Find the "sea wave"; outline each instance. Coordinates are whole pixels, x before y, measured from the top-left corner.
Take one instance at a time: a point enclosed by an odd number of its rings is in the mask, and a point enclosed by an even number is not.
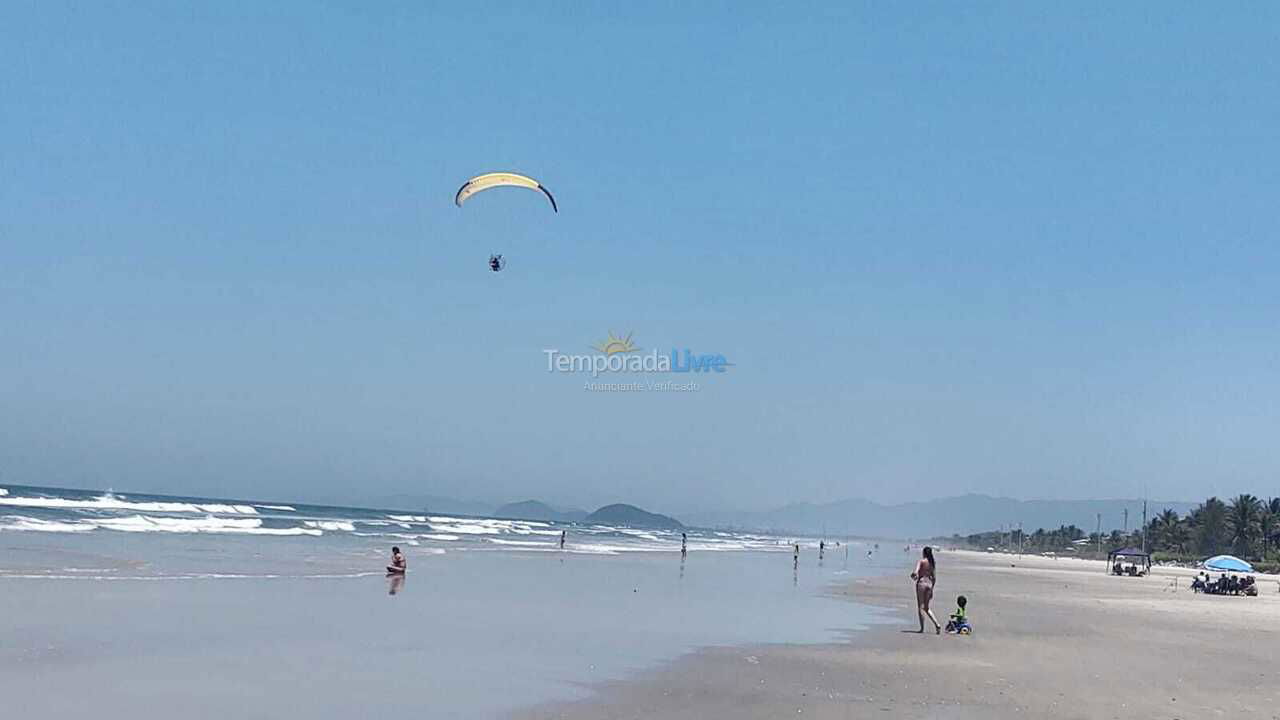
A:
[[[353,523],[348,521],[304,521],[303,525],[306,527],[329,531],[340,531],[353,532],[355,528]]]
[[[11,496],[0,496],[0,505],[15,507],[66,510],[89,510],[188,513],[205,513],[243,515],[258,515],[257,509],[250,505],[218,504],[202,504],[179,502],[133,502],[121,497],[108,494],[89,499],[77,499],[57,497],[33,497]]]
[[[488,538],[489,542],[496,544],[507,546],[555,549],[557,545],[551,542],[525,541],[519,540],[506,540],[498,538]]]
[[[79,524],[44,520],[22,516],[5,516],[0,523],[0,531],[61,532],[59,533],[91,532],[95,527]]]
[[[219,518],[210,516],[205,518],[174,518],[139,515],[117,518],[104,518],[82,521],[81,522],[105,529],[127,532],[209,533],[292,536],[301,535],[319,536],[323,534],[322,529],[305,527],[272,528],[264,527],[262,520],[254,518]]]
[[[17,531],[63,533],[83,533],[101,530],[135,533],[159,532],[166,533],[196,533],[295,536],[305,535],[318,536],[323,534],[321,527],[264,527],[261,518],[221,518],[210,516],[203,518],[161,517],[136,514],[127,516],[108,518],[88,518],[70,522],[39,519],[17,515],[11,515],[0,518],[0,531]]]

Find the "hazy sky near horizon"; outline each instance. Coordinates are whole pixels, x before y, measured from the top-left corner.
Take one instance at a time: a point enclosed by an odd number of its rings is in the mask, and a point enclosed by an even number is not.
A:
[[[1280,491],[1280,218],[1280,7],[1260,4],[855,4],[621,3],[87,3],[19,2],[0,5],[0,482],[290,499],[417,492],[502,502],[529,497],[582,506],[622,500],[669,512],[862,497],[891,502],[971,492],[1050,498],[1141,496],[1175,499]],[[543,348],[583,354],[610,333],[632,333],[640,349],[722,353],[735,365],[691,394],[584,392],[583,377],[548,373]],[[453,193],[468,176],[505,168],[534,174],[558,195],[559,216],[532,193],[497,190],[454,208]],[[508,257],[502,274],[484,267],[491,251]]]

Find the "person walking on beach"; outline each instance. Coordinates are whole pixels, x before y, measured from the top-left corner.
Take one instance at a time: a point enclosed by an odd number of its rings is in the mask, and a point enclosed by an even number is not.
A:
[[[562,530],[562,532],[559,541],[559,547],[562,551],[564,549],[566,540],[566,531]]]
[[[924,619],[927,615],[935,627],[936,634],[941,634],[941,626],[929,608],[934,592],[934,587],[936,580],[936,564],[931,546],[924,546],[922,556],[911,576],[915,584],[919,623],[919,631],[922,635],[924,631]]]
[[[682,537],[681,552],[682,556],[687,554],[687,534],[682,531]]]

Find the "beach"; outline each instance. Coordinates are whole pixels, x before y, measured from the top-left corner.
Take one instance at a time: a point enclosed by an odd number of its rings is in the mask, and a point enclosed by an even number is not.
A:
[[[601,682],[624,680],[704,647],[834,643],[877,622],[880,610],[831,597],[824,591],[840,579],[880,571],[862,560],[866,547],[818,558],[817,541],[693,529],[682,531],[407,513],[395,511],[9,486],[0,498],[0,689],[15,717],[92,716],[106,720],[167,716],[190,718],[383,717],[398,714],[435,718],[499,717],[525,706],[585,698]],[[408,557],[407,577],[384,577],[392,545]],[[792,539],[803,545],[800,563],[792,562]],[[679,552],[687,534],[689,553]]]
[[[175,714],[190,718],[387,716],[395,713],[434,718],[506,717],[521,720],[623,718],[1200,718],[1234,714],[1274,718],[1280,584],[1275,576],[1259,576],[1259,597],[1205,596],[1190,592],[1191,569],[1158,568],[1143,578],[1113,577],[1096,560],[940,550],[934,611],[942,623],[964,593],[975,632],[969,637],[917,633],[910,572],[921,551],[892,542],[856,541],[819,553],[815,539],[802,540],[798,563],[792,559],[793,538],[688,528],[689,554],[680,554],[681,532],[478,517],[424,516],[369,509],[11,487],[0,503],[0,688],[18,718],[90,715],[108,720]],[[390,545],[400,545],[409,559],[408,577],[383,577]]]
[[[941,552],[934,612],[944,624],[958,593],[968,596],[973,636],[904,633],[917,627],[909,573],[916,555],[904,553],[901,573],[849,580],[830,589],[833,594],[890,609],[893,623],[850,636],[847,641],[817,646],[710,647],[627,681],[601,684],[589,700],[527,709],[511,716],[520,720],[631,718],[918,718],[962,720],[984,718],[1133,718],[1280,717],[1276,662],[1280,597],[1275,577],[1259,579],[1259,597],[1204,596],[1189,591],[1190,569],[1156,568],[1148,578],[1111,577],[1100,562],[965,552]]]

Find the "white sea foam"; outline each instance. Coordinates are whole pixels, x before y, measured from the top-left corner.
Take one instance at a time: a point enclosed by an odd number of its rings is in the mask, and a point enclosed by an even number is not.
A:
[[[451,533],[455,533],[471,535],[483,535],[494,534],[497,532],[492,528],[482,525],[474,524],[458,524],[454,525],[441,523],[440,524],[432,523],[432,528],[446,531]]]
[[[303,525],[307,527],[330,531],[340,531],[353,532],[355,528],[352,522],[346,521],[304,521]]]
[[[286,505],[279,505],[257,504],[256,507],[266,509],[292,512],[296,512],[296,508]]]
[[[213,504],[201,504],[174,502],[132,502],[120,497],[108,494],[87,500],[53,497],[24,497],[6,496],[0,497],[0,505],[15,507],[23,507],[53,509],[98,510],[121,510],[143,512],[193,513],[257,515],[257,510],[249,505]]]
[[[507,546],[526,547],[549,548],[554,548],[557,546],[554,543],[533,541],[511,540],[506,540],[498,538],[488,538],[487,540],[492,543]]]
[[[175,518],[134,515],[120,518],[104,518],[82,521],[81,523],[105,529],[128,532],[206,533],[227,534],[277,535],[282,536],[308,535],[319,536],[323,534],[320,529],[303,527],[279,528],[262,528],[262,521],[255,518],[218,518],[210,516],[205,518]]]
[[[88,532],[94,529],[91,525],[86,525],[53,521],[49,521],[21,516],[6,516],[0,526],[0,530],[19,531],[50,532],[70,533],[75,532]]]
[[[650,532],[640,530],[636,530],[628,528],[621,528],[617,530],[619,533],[629,535],[643,539],[653,541],[659,541],[659,538]]]
[[[9,494],[7,489],[0,488],[0,497],[6,496]]]
[[[458,535],[453,535],[437,533],[408,533],[386,532],[366,533],[357,531],[352,534],[359,537],[386,537],[407,540],[419,540],[423,539],[441,541],[456,541],[460,539]]]
[[[404,523],[410,522],[425,523],[429,520],[425,516],[403,515],[387,515],[388,518]]]

